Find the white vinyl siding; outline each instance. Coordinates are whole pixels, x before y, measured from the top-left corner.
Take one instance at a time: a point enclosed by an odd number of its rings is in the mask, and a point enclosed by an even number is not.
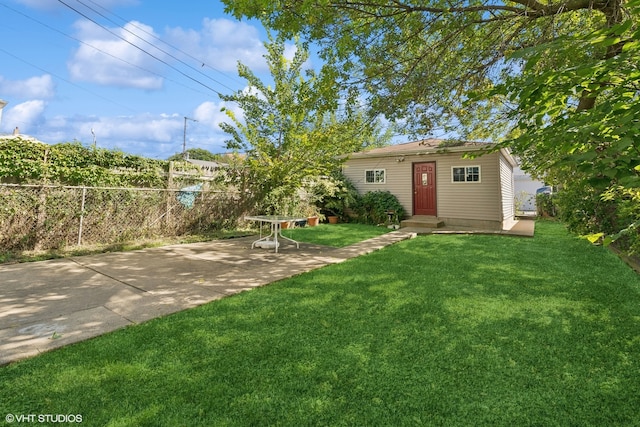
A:
[[[412,211],[412,199],[413,195],[412,186],[412,166],[411,161],[398,162],[395,158],[389,157],[384,158],[349,159],[343,166],[343,172],[348,179],[352,182],[360,194],[364,194],[371,191],[388,191],[396,196],[409,215]],[[385,183],[366,183],[366,175],[365,170],[384,169],[385,173]]]
[[[502,220],[512,220],[515,216],[515,188],[513,172],[513,167],[508,163],[504,157],[500,156],[500,170],[502,206]]]
[[[471,219],[498,222],[502,221],[503,215],[502,211],[503,207],[501,189],[500,159],[502,155],[498,152],[493,152],[471,159],[464,159],[460,153],[417,155],[404,155],[404,161],[398,161],[397,157],[351,158],[343,166],[343,172],[361,194],[375,190],[389,191],[397,197],[409,216],[413,215],[413,163],[436,161],[436,182],[437,216],[444,218]],[[469,185],[452,181],[452,167],[480,167],[480,181]],[[384,169],[386,184],[365,184],[365,170]]]
[[[470,219],[479,220],[500,221],[500,209],[499,178],[497,153],[489,153],[473,159],[463,159],[460,154],[450,154],[437,156],[437,180],[438,216],[445,218]],[[452,170],[454,168],[465,168],[465,182],[453,182]],[[478,168],[478,181],[466,182],[468,168]]]

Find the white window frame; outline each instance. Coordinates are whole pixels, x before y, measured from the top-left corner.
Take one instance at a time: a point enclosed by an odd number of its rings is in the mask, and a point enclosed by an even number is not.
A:
[[[471,184],[481,183],[482,179],[481,165],[471,165],[467,166],[451,166],[451,182],[455,184],[460,184],[473,183]],[[455,177],[454,170],[457,169],[461,169],[462,167],[465,171],[464,178],[466,179],[463,181],[457,181],[453,178]],[[473,168],[477,168],[478,172],[478,180],[476,181],[467,179],[471,176],[468,170]]]
[[[385,184],[386,182],[386,169],[366,169],[364,172],[364,176],[365,174],[364,180],[365,184]],[[373,172],[373,181],[369,181],[368,178],[368,174],[369,172]],[[382,179],[380,179],[380,173],[382,173]]]

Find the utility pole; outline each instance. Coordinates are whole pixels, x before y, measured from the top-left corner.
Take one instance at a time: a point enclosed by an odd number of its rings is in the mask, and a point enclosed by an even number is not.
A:
[[[186,148],[186,134],[187,124],[187,120],[190,120],[194,122],[198,122],[196,121],[198,120],[190,118],[186,116],[184,116],[184,125],[183,144],[183,150],[182,155],[183,153],[183,159],[186,159],[187,155]]]
[[[96,136],[95,132],[93,128],[91,128],[91,133],[93,136],[93,149],[95,150],[97,147],[97,143]]]

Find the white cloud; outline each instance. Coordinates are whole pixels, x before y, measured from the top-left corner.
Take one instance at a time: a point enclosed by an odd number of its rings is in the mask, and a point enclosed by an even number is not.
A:
[[[231,122],[225,112],[221,111],[223,107],[231,109],[237,116],[242,117],[242,111],[238,108],[223,102],[218,103],[210,102],[204,102],[197,107],[194,112],[194,118],[199,122],[204,124],[215,130],[219,130],[219,124],[223,122]]]
[[[34,9],[47,10],[52,10],[66,8],[66,6],[57,0],[14,0],[16,3],[21,4]],[[127,6],[139,4],[138,0],[101,0],[101,6],[105,8],[110,8],[116,6]]]
[[[177,46],[194,57],[201,59],[203,63],[223,72],[236,72],[238,61],[257,71],[266,70],[266,64],[263,56],[266,52],[257,28],[244,22],[238,22],[223,18],[219,19],[204,18],[203,23],[203,28],[199,31],[176,28],[167,30],[167,37],[170,43]]]
[[[176,116],[142,114],[135,116],[126,116],[95,118],[88,120],[76,120],[73,126],[77,129],[78,133],[85,135],[89,135],[92,128],[95,130],[97,140],[102,139],[108,141],[113,141],[112,147],[117,146],[122,149],[126,149],[129,141],[151,141],[161,143],[165,143],[175,141],[177,136],[182,128],[180,118]],[[121,141],[119,144],[115,141]]]
[[[148,157],[165,159],[174,154],[181,152],[184,139],[184,117],[177,114],[142,114],[130,116],[104,117],[76,116],[72,117],[57,117],[46,121],[46,128],[41,132],[35,134],[40,140],[51,143],[56,143],[64,141],[77,140],[89,145],[94,140],[90,129],[94,129],[97,145],[102,148],[113,149],[119,149],[127,153],[143,155]],[[214,129],[211,120],[218,120],[215,111],[218,107],[213,107],[208,112],[208,106],[204,106],[200,112],[196,111],[192,117],[199,117],[197,123],[189,122],[187,132],[187,148],[199,147],[215,152],[224,152],[223,142],[226,138],[225,134],[219,129]]]
[[[297,46],[294,44],[285,44],[284,57],[289,61],[293,61],[294,58],[297,51]],[[309,63],[307,61],[305,64]],[[309,67],[304,67],[307,68]]]
[[[111,86],[149,90],[157,90],[163,88],[164,77],[175,73],[171,68],[183,70],[188,75],[199,81],[203,80],[207,85],[211,84],[202,73],[211,74],[211,68],[223,73],[228,77],[236,78],[238,60],[258,73],[267,69],[263,55],[266,51],[257,28],[246,23],[233,21],[228,19],[215,19],[205,18],[201,30],[174,28],[167,29],[164,37],[156,33],[152,27],[135,21],[130,22],[122,28],[112,28],[107,30],[87,20],[76,21],[77,38],[86,43],[80,45],[68,63],[69,71],[73,79]],[[183,81],[185,76],[178,76],[178,80]],[[166,40],[167,44],[158,41],[158,39]],[[188,68],[185,64],[189,64],[193,68]]]
[[[184,140],[184,116],[177,114],[151,114],[147,113],[138,115],[101,117],[81,115],[44,117],[46,104],[42,101],[29,101],[11,108],[5,107],[2,123],[2,133],[11,133],[17,125],[22,133],[34,137],[46,143],[54,144],[76,140],[86,145],[93,144],[92,128],[94,130],[98,148],[118,149],[130,154],[135,154],[153,158],[164,159],[181,152]],[[229,137],[217,125],[227,117],[219,111],[222,104],[204,102],[189,116],[195,118],[199,122],[189,122],[186,137],[187,148],[202,148],[215,153],[226,152],[224,141]]]
[[[37,77],[33,77],[23,80],[6,80],[0,75],[0,93],[6,96],[11,96],[23,99],[35,98],[42,99],[52,98],[55,93],[55,86],[51,76],[47,74]]]
[[[80,45],[68,64],[69,71],[73,79],[105,85],[120,87],[130,87],[150,90],[162,88],[163,78],[155,74],[160,68],[160,63],[145,51],[157,58],[163,59],[165,55],[144,40],[153,40],[153,28],[132,20],[122,28],[106,30],[89,21],[83,20],[75,24],[78,34],[78,38],[85,43]]]
[[[22,134],[23,133],[28,134],[30,129],[34,128],[43,119],[43,115],[46,105],[45,101],[41,100],[32,100],[10,107],[8,106],[4,108],[2,119],[2,128],[4,131],[11,132],[15,127],[19,127]]]

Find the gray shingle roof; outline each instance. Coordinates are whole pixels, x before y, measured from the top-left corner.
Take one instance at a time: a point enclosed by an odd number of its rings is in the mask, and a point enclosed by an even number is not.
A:
[[[397,155],[404,155],[422,153],[457,152],[474,151],[491,148],[495,144],[489,143],[439,139],[426,139],[418,141],[397,144],[354,153],[350,156],[351,158],[366,157],[383,157]]]

